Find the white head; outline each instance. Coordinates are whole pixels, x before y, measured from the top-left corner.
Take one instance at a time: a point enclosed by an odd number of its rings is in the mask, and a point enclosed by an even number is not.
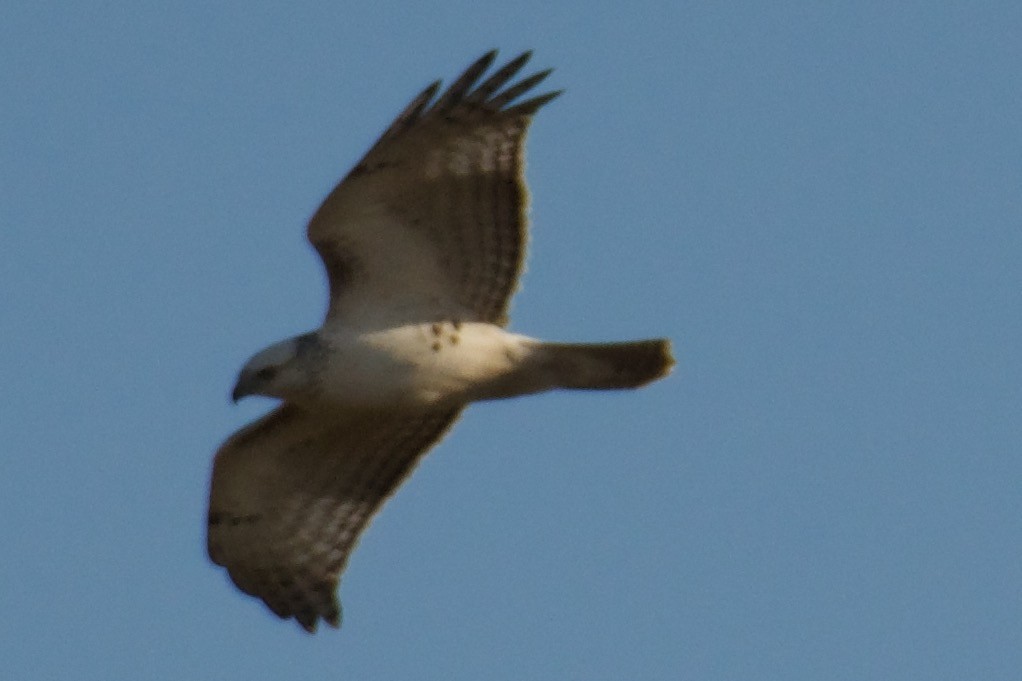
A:
[[[270,345],[252,357],[242,368],[232,393],[232,400],[236,402],[247,395],[261,395],[283,399],[291,399],[310,392],[313,386],[313,358],[319,345],[318,339],[315,334],[306,334]]]

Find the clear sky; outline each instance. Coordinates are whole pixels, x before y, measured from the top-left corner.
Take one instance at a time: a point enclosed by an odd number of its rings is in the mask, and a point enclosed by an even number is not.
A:
[[[686,679],[1018,679],[1022,665],[1022,9],[1018,2],[477,2],[15,2],[0,5],[0,401],[0,661],[8,679],[355,679],[359,680]],[[268,400],[231,405],[227,397],[241,363],[272,341],[318,326],[325,304],[324,276],[302,233],[307,216],[410,98],[435,77],[448,79],[494,46],[507,58],[532,47],[534,69],[556,67],[548,86],[567,91],[537,116],[528,144],[534,234],[528,272],[513,311],[512,329],[554,339],[605,340],[665,335],[673,338],[679,364],[672,378],[634,394],[556,394],[474,407],[377,517],[341,579],[344,627],[309,636],[234,589],[205,556],[204,519],[211,454],[226,436],[271,406]]]

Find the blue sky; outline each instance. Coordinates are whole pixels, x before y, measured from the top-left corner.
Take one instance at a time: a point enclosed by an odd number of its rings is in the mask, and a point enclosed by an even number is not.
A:
[[[1009,2],[668,3],[404,2],[5,3],[0,12],[0,315],[0,542],[0,657],[10,679],[665,679],[1015,679],[1022,668],[1022,137],[1022,8]],[[228,434],[271,406],[267,400],[232,406],[227,397],[240,364],[269,342],[318,326],[325,302],[324,275],[302,232],[310,212],[411,96],[436,77],[448,79],[493,46],[507,58],[532,47],[535,69],[556,67],[548,83],[567,92],[538,115],[528,142],[534,240],[526,278],[513,310],[513,329],[558,340],[606,340],[665,335],[674,339],[679,365],[670,379],[633,394],[554,394],[474,407],[375,520],[341,580],[345,626],[310,637],[235,590],[204,556],[204,515],[211,453]]]

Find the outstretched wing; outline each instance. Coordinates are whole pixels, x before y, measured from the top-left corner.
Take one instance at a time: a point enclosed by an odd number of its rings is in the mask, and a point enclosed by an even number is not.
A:
[[[242,591],[262,599],[280,618],[294,618],[311,633],[320,619],[339,627],[340,609],[336,594],[339,577],[360,534],[373,515],[413,468],[422,455],[443,436],[461,409],[418,415],[387,413],[352,413],[328,420],[286,404],[233,435],[218,451],[213,466],[207,536],[210,559],[226,568],[234,582]]]
[[[522,267],[527,233],[527,194],[523,174],[523,140],[533,113],[560,93],[550,92],[516,104],[512,103],[550,74],[549,69],[507,86],[532,55],[527,51],[501,68],[480,84],[475,85],[497,56],[494,50],[477,61],[434,101],[440,82],[430,85],[406,107],[346,178],[332,191],[309,223],[308,236],[324,261],[330,285],[330,301],[327,319],[357,319],[364,324],[416,322],[455,317],[503,324]]]

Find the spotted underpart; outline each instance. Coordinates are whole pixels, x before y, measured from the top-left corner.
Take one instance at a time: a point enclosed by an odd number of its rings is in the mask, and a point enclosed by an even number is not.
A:
[[[430,325],[430,331],[433,339],[431,345],[432,352],[439,352],[446,346],[452,346],[457,345],[460,341],[460,333],[462,326],[462,321],[448,321],[446,322],[435,322]]]

